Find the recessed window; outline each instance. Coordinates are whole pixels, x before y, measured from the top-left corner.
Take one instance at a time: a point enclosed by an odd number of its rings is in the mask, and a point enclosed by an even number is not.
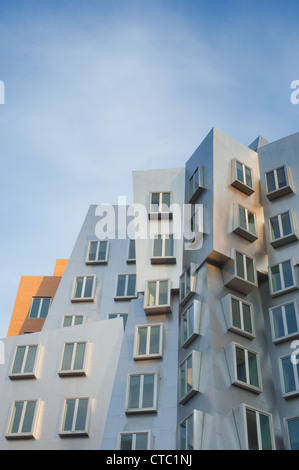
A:
[[[272,296],[278,295],[298,288],[295,278],[295,273],[293,264],[293,260],[288,260],[273,266],[269,268],[270,288]]]
[[[180,364],[179,369],[179,401],[183,404],[192,397],[195,393],[199,391],[200,374],[201,366],[201,354],[199,351],[193,350],[191,354]]]
[[[168,212],[170,211],[171,193],[169,192],[155,192],[150,194],[150,213],[159,213]]]
[[[136,274],[119,274],[117,278],[117,284],[116,289],[115,300],[131,299],[132,298],[136,297]]]
[[[82,315],[65,315],[63,321],[63,325],[61,326],[66,327],[73,326],[83,324],[84,318],[84,316]]]
[[[273,341],[276,342],[288,339],[292,336],[299,334],[298,323],[298,316],[297,309],[294,302],[290,302],[283,305],[277,306],[270,309],[270,315],[272,335]]]
[[[128,314],[126,313],[112,313],[108,314],[108,319],[110,319],[119,318],[119,317],[123,319],[123,325],[125,329],[125,327],[127,322],[128,316]]]
[[[128,380],[126,413],[147,412],[153,412],[157,411],[157,375],[153,373],[147,374],[132,374],[128,376]]]
[[[236,214],[236,218],[235,223],[234,232],[240,235],[250,241],[255,241],[257,238],[256,217],[255,213],[244,207],[240,205],[235,205]]]
[[[15,401],[13,405],[9,426],[5,437],[8,439],[34,438],[34,434],[35,424],[37,416],[38,406],[38,400],[25,400],[23,401]]]
[[[270,242],[273,247],[281,246],[282,245],[293,241],[298,240],[298,238],[295,232],[294,226],[293,215],[292,211],[288,211],[273,217],[269,219],[270,237]]]
[[[106,240],[102,241],[90,241],[89,244],[88,254],[86,262],[88,264],[106,264],[108,259],[108,252],[109,242]]]
[[[292,361],[292,356],[291,355],[284,357],[280,358],[282,378],[283,380],[283,393],[285,397],[297,395],[299,394],[299,367],[297,359]]]
[[[141,432],[128,432],[120,433],[119,442],[119,447],[118,445],[119,450],[149,450],[151,447],[151,432],[145,432],[139,431]]]
[[[186,347],[200,334],[201,320],[201,302],[197,300],[194,300],[185,311],[181,314],[181,346]]]
[[[290,418],[286,420],[289,445],[290,450],[299,450],[299,417],[293,417],[295,418]]]
[[[92,301],[94,300],[94,296],[96,281],[96,277],[94,276],[77,276],[75,280],[74,288],[73,293],[72,302],[81,301]]]
[[[32,303],[31,308],[29,314],[29,318],[46,318],[48,313],[51,301],[51,298],[45,297],[35,297],[32,299]]]
[[[234,384],[254,391],[261,392],[261,385],[259,367],[259,360],[258,353],[254,351],[247,349],[240,345],[235,344],[235,371],[236,371]]]
[[[156,314],[163,313],[167,313],[171,311],[170,300],[170,284],[169,280],[157,280],[155,281],[148,281],[146,284],[145,301],[144,305],[144,309],[146,313],[151,313]]]
[[[288,167],[285,165],[270,171],[265,174],[266,184],[266,195],[270,201],[271,200],[286,194],[293,192],[290,182]]]
[[[128,263],[135,263],[136,259],[135,241],[135,239],[129,239],[128,251],[127,262]]]
[[[86,342],[76,342],[74,343],[65,343],[61,365],[59,373],[60,376],[75,375],[86,375],[85,369],[85,365],[87,344]]]
[[[38,345],[28,345],[24,346],[17,346],[14,358],[12,369],[10,375],[10,379],[19,378],[34,378],[36,377],[35,373],[37,358]]]
[[[232,159],[232,185],[246,194],[250,195],[254,192],[253,185],[252,169],[246,165],[235,159]]]
[[[70,398],[65,400],[63,415],[62,419],[61,428],[59,435],[61,437],[69,437],[88,436],[88,430],[90,410],[90,398]]]
[[[156,235],[153,241],[153,251],[151,261],[152,264],[171,263],[175,263],[174,250],[174,239],[173,235]]]
[[[136,326],[135,338],[134,357],[135,360],[148,359],[157,359],[162,358],[162,351],[163,329],[163,324],[152,324],[150,325],[146,325]]]
[[[195,270],[193,264],[191,263],[183,273],[180,277],[179,289],[180,303],[181,304],[185,303],[195,292],[194,290],[195,286],[195,279],[194,272]]]
[[[247,450],[274,450],[274,444],[273,429],[271,415],[267,413],[261,412],[252,408],[246,407],[245,408],[246,425],[247,437]]]

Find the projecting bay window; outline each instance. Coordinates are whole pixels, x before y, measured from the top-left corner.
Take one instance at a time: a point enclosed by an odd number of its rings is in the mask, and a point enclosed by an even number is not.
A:
[[[157,280],[155,281],[147,281],[144,301],[144,309],[147,314],[155,314],[166,313],[171,312],[170,297],[170,280]]]
[[[266,195],[270,201],[276,198],[293,192],[292,185],[290,179],[289,169],[286,164],[282,166],[277,168],[270,171],[265,174],[266,188]]]
[[[153,250],[151,260],[151,264],[160,264],[175,263],[176,259],[174,255],[174,238],[172,234],[168,235],[156,235],[153,241]]]
[[[269,223],[270,241],[271,245],[275,248],[282,245],[298,240],[298,237],[295,229],[294,216],[293,211],[287,211],[269,219]]]
[[[285,304],[273,307],[269,310],[271,326],[272,336],[274,342],[278,342],[290,339],[292,337],[299,335],[299,330],[298,311],[295,302],[290,302]]]
[[[252,304],[231,294],[229,294],[221,300],[224,314],[227,326],[229,330],[251,339],[255,336],[254,321],[253,308]]]
[[[38,345],[28,345],[24,346],[17,346],[14,357],[13,364],[10,375],[9,374],[10,379],[15,379],[36,378],[36,370],[38,350]]]
[[[181,346],[185,348],[197,337],[201,334],[202,309],[202,305],[201,301],[193,300],[193,301],[186,310],[182,313],[181,318]]]
[[[129,300],[136,297],[136,274],[119,274],[117,278],[116,292],[115,295],[114,299],[117,300],[124,300],[128,299]]]
[[[182,404],[186,403],[194,394],[200,391],[200,379],[201,363],[202,357],[200,352],[194,349],[191,354],[180,364],[179,369],[179,402]]]
[[[232,185],[241,191],[250,196],[254,191],[253,186],[253,182],[252,169],[246,165],[235,159],[232,159]]]
[[[293,355],[289,355],[281,358],[280,359],[281,375],[282,379],[283,391],[283,396],[286,398],[298,395],[299,393],[299,363],[297,355],[291,356]]]
[[[225,347],[225,353],[232,383],[233,384],[239,387],[244,388],[255,393],[261,393],[262,389],[261,380],[259,353],[236,343],[231,343]]]
[[[254,258],[248,255],[237,250],[233,249],[232,252],[232,259],[224,264],[224,270],[225,284],[229,287],[233,288],[244,294],[247,294],[253,290],[257,285],[257,275],[255,266],[255,262]]]
[[[29,318],[46,318],[50,307],[51,299],[52,298],[44,297],[34,297],[32,300],[31,308],[29,314]]]
[[[192,413],[187,416],[179,425],[179,449],[182,450],[192,451],[193,450],[201,450],[205,448],[205,428],[210,428],[211,426],[212,420],[208,413],[195,409],[194,409]]]
[[[195,265],[191,262],[189,266],[188,266],[180,277],[179,288],[179,295],[180,305],[182,305],[186,303],[192,296],[195,292],[195,270],[196,272]]]
[[[157,412],[157,374],[153,373],[148,373],[146,374],[130,374],[128,377],[127,390],[126,409],[126,413]]]
[[[61,425],[59,435],[61,437],[88,437],[88,431],[90,416],[91,398],[69,398],[65,400],[63,413]]]
[[[87,347],[88,343],[84,342],[77,342],[73,343],[65,343],[64,347],[62,360],[60,369],[59,374],[61,377],[66,376],[75,376],[86,375],[86,369],[85,371],[86,363]]]
[[[199,166],[194,171],[189,179],[188,184],[188,195],[189,203],[194,203],[204,188],[203,181],[203,167]]]
[[[72,299],[71,298],[72,302],[89,301],[94,301],[95,288],[96,284],[96,276],[92,275],[93,276],[77,276],[75,280]]]
[[[244,238],[252,242],[258,238],[257,233],[256,214],[248,209],[238,204],[234,204],[234,227],[233,231]]]
[[[152,359],[158,359],[162,358],[162,351],[163,329],[163,324],[151,324],[149,325],[140,325],[136,326],[135,335],[134,358],[135,360]]]
[[[35,438],[35,432],[39,402],[38,400],[26,400],[22,401],[14,401],[9,424],[9,426],[6,435],[5,434],[6,439],[31,439]]]
[[[277,295],[283,294],[298,288],[293,260],[288,260],[283,262],[276,265],[270,267],[269,270],[270,292],[273,297]]]
[[[108,255],[109,243],[106,239],[102,241],[90,241],[89,244],[88,253],[86,261],[86,264],[107,264],[108,259]]]

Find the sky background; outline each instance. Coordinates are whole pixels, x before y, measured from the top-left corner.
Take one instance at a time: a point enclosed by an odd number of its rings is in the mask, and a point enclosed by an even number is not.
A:
[[[132,203],[132,170],[182,167],[211,129],[215,127],[247,146],[260,134],[269,141],[274,141],[298,131],[299,106],[291,103],[291,81],[299,79],[298,29],[299,2],[286,0],[38,0],[0,0],[0,79],[5,83],[5,104],[0,106],[0,188],[1,192],[0,269],[0,338],[6,336],[21,275],[53,275],[56,258],[69,258],[90,204],[107,203],[116,204],[119,196],[126,196],[128,203]]]

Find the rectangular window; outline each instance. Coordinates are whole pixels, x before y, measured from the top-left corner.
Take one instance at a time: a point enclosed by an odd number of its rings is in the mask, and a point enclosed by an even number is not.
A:
[[[73,293],[72,302],[79,301],[93,301],[94,299],[95,288],[96,282],[96,278],[93,274],[93,276],[77,276],[75,280],[75,283]]]
[[[253,317],[252,306],[251,304],[231,295],[231,324],[230,329],[240,334],[244,334],[245,336],[254,337],[253,322]]]
[[[79,342],[77,343],[65,343],[64,347],[63,356],[59,373],[60,376],[73,375],[86,375],[85,368],[86,357],[87,343],[85,342]]]
[[[108,259],[108,252],[109,242],[106,240],[102,241],[90,241],[89,244],[88,254],[86,262],[88,264],[106,264]]]
[[[170,285],[169,280],[158,280],[156,281],[148,281],[146,284],[146,288],[144,308],[145,312],[155,314],[163,313],[167,313],[171,311],[170,302]]]
[[[48,313],[51,301],[51,298],[46,297],[44,298],[35,297],[32,299],[32,303],[31,308],[29,314],[29,318],[46,318]]]
[[[65,315],[63,321],[63,327],[75,326],[76,325],[83,324],[84,318],[84,316],[82,315]]]
[[[194,444],[194,417],[192,413],[190,416],[183,421],[180,425],[180,447],[179,445],[180,450],[186,450],[190,451],[195,449]]]
[[[198,350],[193,350],[191,354],[180,364],[179,369],[179,400],[182,405],[193,396],[197,392],[199,392],[200,377],[201,365],[201,354]]]
[[[290,450],[299,450],[299,417],[294,417],[296,418],[291,418],[286,420],[289,445]]]
[[[280,341],[286,339],[294,335],[298,335],[299,331],[298,326],[298,315],[296,307],[294,301],[286,304],[274,307],[270,309],[270,316],[272,335],[273,341]]]
[[[274,450],[274,442],[272,424],[271,415],[256,410],[245,406],[246,420],[247,442],[247,448],[250,450]]]
[[[232,250],[231,258],[232,260],[228,260],[224,265],[224,277],[225,285],[238,291],[246,295],[250,293],[254,289],[258,286],[257,279],[257,274],[255,266],[255,259],[252,257],[233,248]],[[233,262],[234,270],[232,270],[232,261]]]
[[[266,184],[266,195],[270,201],[271,200],[286,194],[293,192],[290,182],[288,168],[286,165],[280,167],[270,171],[265,174]]]
[[[281,366],[281,370],[283,382],[283,390],[284,396],[289,396],[298,395],[299,391],[299,364],[294,355],[294,360],[292,360],[292,355],[280,358]]]
[[[153,249],[151,261],[152,264],[171,263],[175,263],[174,250],[174,240],[173,235],[156,235],[153,241]]]
[[[88,430],[90,410],[90,398],[70,398],[65,400],[64,409],[60,433],[59,432],[60,437],[69,437],[88,436]]]
[[[270,285],[271,295],[273,296],[281,294],[279,293],[284,293],[298,288],[295,279],[295,275],[294,268],[292,260],[288,260],[278,264],[269,268]]]
[[[236,272],[237,276],[247,281],[252,283],[256,283],[256,276],[253,258],[250,257],[244,254],[237,251],[236,252]]]
[[[135,239],[129,239],[128,251],[127,262],[128,263],[135,263],[136,259],[135,241]]]
[[[14,402],[9,425],[7,433],[5,437],[8,439],[19,438],[34,438],[34,431],[37,413],[38,407],[38,402],[35,400],[28,400],[24,401],[16,401]]]
[[[136,274],[119,274],[117,278],[117,282],[115,300],[119,299],[123,300],[124,299],[130,299],[136,297]]]
[[[169,212],[170,210],[170,192],[154,192],[156,193],[151,193],[150,198],[150,213],[154,213]]]
[[[236,213],[234,224],[234,232],[252,242],[256,240],[257,238],[256,216],[255,213],[244,207],[236,204],[234,206]]]
[[[254,351],[245,348],[240,345],[235,344],[235,378],[234,384],[248,389],[254,391],[259,392],[261,391],[260,370],[258,353]]]
[[[179,288],[180,304],[184,303],[195,293],[194,288],[195,281],[195,277],[193,273],[193,268],[194,270],[193,264],[190,264],[180,277]]]
[[[232,185],[246,194],[251,195],[254,191],[253,187],[253,183],[252,170],[246,165],[234,159],[232,161]]]
[[[119,317],[123,319],[123,325],[125,329],[125,327],[127,322],[128,316],[128,314],[126,313],[112,313],[108,314],[108,319],[112,319],[117,318]]]
[[[147,374],[132,374],[128,376],[128,380],[126,413],[145,412],[153,412],[157,411],[157,375],[153,373]]]
[[[269,219],[270,237],[270,243],[274,248],[299,239],[295,232],[294,228],[293,215],[292,211],[288,211],[273,217]]]
[[[17,346],[14,358],[12,369],[10,375],[10,379],[17,378],[36,378],[35,371],[36,367],[38,346],[36,345],[27,345],[25,346]]]
[[[151,433],[147,431],[148,432],[125,432],[120,434],[119,443],[119,447],[118,445],[119,450],[149,450],[151,447]]]
[[[148,325],[136,326],[135,336],[134,359],[157,359],[162,358],[162,350],[163,328],[163,324],[152,324]]]
[[[200,334],[201,322],[201,302],[195,299],[186,310],[182,313],[181,318],[181,346],[186,347]]]

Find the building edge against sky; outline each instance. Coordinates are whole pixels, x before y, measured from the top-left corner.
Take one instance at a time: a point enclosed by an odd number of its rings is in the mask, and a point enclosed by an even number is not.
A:
[[[299,202],[296,190],[299,186],[299,132],[270,144],[260,136],[248,148],[214,127],[182,168],[133,172],[134,205],[147,209],[137,221],[146,235],[131,242],[126,229],[134,220],[131,208],[111,206],[115,223],[108,239],[100,238],[101,216],[100,206],[91,204],[71,255],[55,285],[52,304],[48,299],[53,295],[27,291],[31,304],[28,316],[23,323],[39,319],[41,324],[33,329],[11,329],[8,337],[2,341],[4,356],[0,369],[0,385],[2,406],[0,410],[1,449],[169,449],[299,449],[299,369],[294,351],[299,334],[298,291],[298,236]],[[181,236],[187,224],[193,237],[188,244]],[[17,316],[13,314],[11,323],[15,325]],[[200,245],[194,245],[199,236]]]

